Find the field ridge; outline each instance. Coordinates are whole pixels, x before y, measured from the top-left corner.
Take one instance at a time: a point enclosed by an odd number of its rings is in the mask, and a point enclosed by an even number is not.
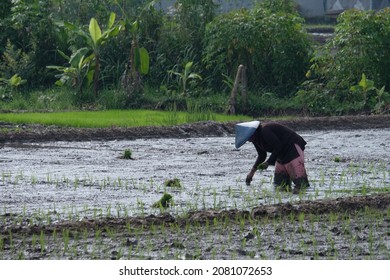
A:
[[[18,125],[7,123],[0,123],[0,143],[26,141],[42,142],[47,141],[75,141],[98,140],[129,140],[146,138],[150,139],[157,138],[180,138],[203,137],[220,137],[234,134],[234,125],[238,122],[226,122],[204,121],[189,124],[170,126],[119,127],[101,128],[81,128],[50,126],[46,126],[37,124],[27,125]],[[342,116],[320,117],[298,117],[290,119],[269,119],[271,118],[259,119],[265,123],[273,121],[286,125],[295,130],[303,131],[308,130],[337,130],[360,129],[390,128],[390,115],[360,115],[358,116]]]

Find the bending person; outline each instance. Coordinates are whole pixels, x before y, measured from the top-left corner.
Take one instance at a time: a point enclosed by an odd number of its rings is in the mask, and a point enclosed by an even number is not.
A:
[[[299,135],[288,127],[275,123],[268,123],[262,126],[260,121],[253,121],[237,124],[235,128],[236,132],[235,145],[237,149],[248,141],[253,143],[257,151],[258,155],[255,163],[246,178],[246,184],[250,185],[254,175],[257,170],[264,170],[271,166],[275,165],[274,183],[276,187],[284,188],[288,190],[291,189],[291,182],[295,184],[294,193],[298,193],[302,189],[307,188],[309,184],[304,162],[304,152],[306,141]],[[272,153],[266,161],[267,152]]]

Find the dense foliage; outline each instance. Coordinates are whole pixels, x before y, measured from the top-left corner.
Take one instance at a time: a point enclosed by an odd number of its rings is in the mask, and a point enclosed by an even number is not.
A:
[[[368,11],[349,10],[339,16],[333,39],[328,42],[315,59],[308,74],[309,80],[303,84],[303,90],[299,92],[298,97],[304,103],[306,110],[329,114],[339,114],[364,111],[378,113],[389,112],[390,95],[386,92],[390,89],[390,8],[378,12]]]
[[[206,110],[224,112],[238,66],[244,64],[247,70],[249,104],[244,107],[238,102],[237,112],[258,115],[276,112],[302,111],[312,114],[341,114],[355,112],[384,113],[389,111],[390,55],[390,10],[383,10],[379,12],[348,11],[339,16],[334,37],[323,49],[313,43],[304,27],[305,20],[298,14],[294,0],[263,0],[249,9],[241,9],[218,15],[218,7],[213,0],[177,0],[171,10],[162,11],[160,1],[140,0],[28,0],[3,0],[0,4],[0,109],[69,109],[73,108],[118,109],[128,108]]]
[[[233,76],[239,65],[243,63],[248,69],[248,83],[251,89],[258,92],[263,89],[275,92],[280,96],[291,96],[299,83],[303,81],[308,66],[311,50],[310,42],[307,34],[302,27],[303,19],[295,14],[282,12],[272,12],[260,6],[251,10],[240,10],[221,15],[208,25],[205,36],[206,45],[204,51],[204,60],[208,69],[210,69],[209,78],[209,85],[222,85],[222,74]]]

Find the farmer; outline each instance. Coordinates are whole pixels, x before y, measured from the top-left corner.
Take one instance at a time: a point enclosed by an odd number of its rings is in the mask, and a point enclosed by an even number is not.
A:
[[[236,124],[235,128],[236,132],[235,143],[236,148],[240,147],[248,141],[253,143],[257,151],[258,155],[255,163],[246,178],[246,183],[249,187],[256,170],[265,170],[271,165],[275,165],[274,178],[274,183],[275,187],[280,187],[287,190],[291,189],[291,181],[294,182],[295,187],[293,192],[297,193],[301,190],[309,186],[307,175],[304,163],[304,152],[306,141],[299,135],[288,127],[275,123],[270,123],[261,125],[260,120]],[[267,152],[272,153],[266,161]]]

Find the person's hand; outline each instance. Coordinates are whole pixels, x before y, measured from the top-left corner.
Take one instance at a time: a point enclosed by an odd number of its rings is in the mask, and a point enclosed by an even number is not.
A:
[[[246,184],[248,187],[251,183],[253,176],[251,177],[250,178],[249,173],[246,178]]]
[[[254,175],[256,171],[256,169],[252,168],[250,172],[248,174],[246,178],[246,185],[248,186],[250,185]]]
[[[259,170],[263,170],[267,169],[269,165],[268,162],[264,162],[260,164],[259,164],[257,168]]]

